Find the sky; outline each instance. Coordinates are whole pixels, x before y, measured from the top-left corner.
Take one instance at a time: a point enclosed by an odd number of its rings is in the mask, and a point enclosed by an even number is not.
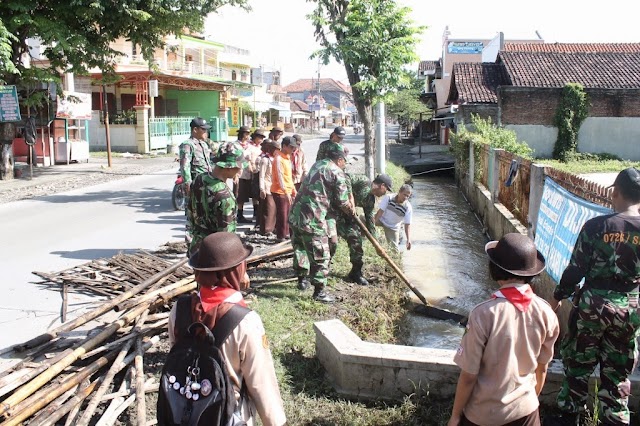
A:
[[[442,35],[448,25],[451,39],[469,38],[490,39],[502,31],[506,40],[538,39],[536,32],[547,42],[588,43],[640,42],[640,28],[632,2],[616,0],[600,3],[571,0],[538,0],[530,2],[507,0],[496,0],[489,2],[474,0],[462,0],[433,2],[428,0],[398,0],[398,4],[412,8],[410,16],[414,24],[427,27],[419,37],[416,52],[421,60],[436,60],[441,57]],[[305,16],[313,11],[314,3],[303,0],[248,0],[253,10],[248,12],[233,7],[225,6],[207,19],[205,30],[212,40],[249,50],[258,65],[280,70],[283,86],[302,78],[317,78],[319,73],[321,78],[332,78],[348,83],[343,65],[335,63],[319,66],[318,61],[309,59],[312,52],[319,48],[313,34],[312,24]]]

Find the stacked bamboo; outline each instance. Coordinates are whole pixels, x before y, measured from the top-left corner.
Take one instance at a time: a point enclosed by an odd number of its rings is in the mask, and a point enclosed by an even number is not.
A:
[[[147,419],[145,393],[158,391],[158,383],[153,379],[145,379],[144,354],[160,341],[160,336],[167,328],[170,307],[173,299],[196,289],[196,284],[185,259],[171,263],[147,253],[137,253],[133,255],[119,255],[109,260],[96,261],[55,274],[37,274],[53,282],[83,292],[98,288],[95,294],[110,293],[110,299],[97,305],[94,309],[43,334],[13,347],[13,353],[3,355],[15,358],[11,364],[0,369],[0,426],[25,424],[41,426],[48,425],[114,425],[121,414],[136,403],[136,425],[143,426],[155,424],[155,418]],[[256,254],[248,259],[249,264],[255,265],[263,261],[289,255],[292,250],[289,243],[271,247],[268,253]]]

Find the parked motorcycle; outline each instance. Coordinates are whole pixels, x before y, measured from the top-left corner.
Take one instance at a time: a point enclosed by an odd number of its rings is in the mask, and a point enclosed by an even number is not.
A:
[[[353,128],[354,134],[358,134],[362,132],[362,127],[358,124],[354,124]]]
[[[178,173],[177,179],[176,179],[172,193],[172,202],[175,210],[185,210],[187,197],[186,196],[185,185],[184,178]]]

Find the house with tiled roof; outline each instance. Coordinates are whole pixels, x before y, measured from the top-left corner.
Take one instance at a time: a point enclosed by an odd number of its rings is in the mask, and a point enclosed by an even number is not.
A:
[[[526,45],[514,43],[506,43],[493,64],[455,64],[448,102],[457,105],[456,122],[466,122],[474,110],[482,116],[491,116],[499,124],[516,132],[519,140],[523,140],[533,148],[537,157],[550,157],[557,137],[557,130],[553,122],[563,88],[567,83],[579,83],[585,88],[590,104],[588,116],[581,126],[578,137],[578,148],[579,152],[610,153],[625,159],[640,161],[640,43],[584,44],[565,44],[561,43]]]
[[[315,79],[312,78],[308,79],[300,79],[284,87],[283,89],[291,99],[306,102],[310,99],[318,99],[322,98],[327,105],[327,111],[332,111],[332,120],[344,125],[348,124],[351,120],[353,101],[351,87],[337,80],[330,78],[325,78]]]

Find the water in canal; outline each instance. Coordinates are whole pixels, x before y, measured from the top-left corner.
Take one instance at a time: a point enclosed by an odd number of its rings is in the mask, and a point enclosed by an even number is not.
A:
[[[466,315],[477,304],[489,298],[497,286],[488,276],[487,258],[483,248],[488,240],[481,225],[463,196],[458,189],[453,178],[449,176],[424,175],[425,177],[414,178],[414,191],[411,200],[413,208],[413,218],[411,227],[412,249],[403,253],[403,269],[410,281],[425,297],[433,305]],[[446,321],[411,315],[409,321],[411,341],[407,343],[413,346],[453,349],[457,348],[464,329],[451,321]]]

